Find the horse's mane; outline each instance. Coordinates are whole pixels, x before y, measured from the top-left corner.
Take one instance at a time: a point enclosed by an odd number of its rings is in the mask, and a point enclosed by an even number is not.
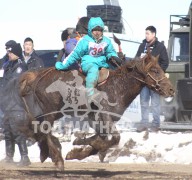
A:
[[[110,71],[113,75],[121,73],[127,73],[128,70],[132,71],[133,69],[137,68],[137,71],[143,74],[144,73],[152,66],[155,62],[153,58],[156,58],[154,57],[149,55],[145,55],[143,58],[137,57],[134,58],[130,60],[124,62],[123,65],[115,70],[112,70]],[[147,64],[145,64],[145,61],[147,61]]]

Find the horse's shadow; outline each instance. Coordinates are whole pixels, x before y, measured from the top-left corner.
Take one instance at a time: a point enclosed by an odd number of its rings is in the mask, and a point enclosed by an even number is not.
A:
[[[122,170],[116,171],[111,171],[104,169],[106,168],[101,168],[101,169],[94,170],[96,169],[90,170],[86,169],[72,170],[65,170],[62,172],[57,171],[53,170],[45,170],[41,171],[37,170],[19,170],[19,174],[20,172],[22,175],[22,177],[30,177],[30,179],[37,178],[50,179],[54,179],[73,178],[78,178],[82,179],[93,178],[131,178],[151,177],[166,177],[167,174],[162,172],[158,172],[144,171],[141,170],[137,171],[126,170],[120,171]],[[12,173],[14,172],[12,171],[11,171]]]

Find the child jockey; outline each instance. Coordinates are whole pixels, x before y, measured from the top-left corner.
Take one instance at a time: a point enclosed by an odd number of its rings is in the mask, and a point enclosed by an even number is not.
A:
[[[103,36],[104,24],[101,18],[99,17],[93,18],[93,17],[89,20],[88,27],[88,35],[86,35],[78,41],[77,45],[71,53],[67,58],[65,58],[63,62],[56,62],[55,66],[57,70],[66,70],[73,64],[78,61],[81,61],[81,67],[83,72],[86,76],[86,85],[88,100],[89,103],[94,102],[96,99],[97,94],[94,93],[94,87],[96,86],[99,76],[99,70],[102,68],[109,68],[108,61],[109,61],[111,57],[117,60],[118,60],[118,57],[116,52],[109,38]]]

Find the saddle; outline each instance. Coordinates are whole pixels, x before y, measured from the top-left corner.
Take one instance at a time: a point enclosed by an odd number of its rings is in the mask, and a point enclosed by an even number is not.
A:
[[[97,86],[101,86],[101,85],[105,84],[109,76],[109,69],[105,68],[101,68],[99,72],[99,78],[97,84]],[[79,72],[83,73],[81,68],[80,67]]]
[[[107,80],[109,76],[109,69],[103,68],[101,68],[99,73],[99,77],[97,86],[101,86],[101,85],[105,84],[105,83]]]

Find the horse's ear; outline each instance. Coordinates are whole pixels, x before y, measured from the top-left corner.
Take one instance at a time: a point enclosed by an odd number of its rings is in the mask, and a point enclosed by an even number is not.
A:
[[[147,54],[146,55],[146,56],[144,60],[147,65],[150,61],[151,63],[151,55]]]
[[[152,57],[151,52],[149,46],[147,49],[147,53],[146,54],[143,58],[146,64],[148,64],[151,60]]]
[[[161,55],[156,55],[158,56],[154,57],[154,61],[157,63],[158,63],[159,57]]]
[[[151,52],[150,47],[147,47],[147,54],[149,58],[150,60],[151,58]]]

